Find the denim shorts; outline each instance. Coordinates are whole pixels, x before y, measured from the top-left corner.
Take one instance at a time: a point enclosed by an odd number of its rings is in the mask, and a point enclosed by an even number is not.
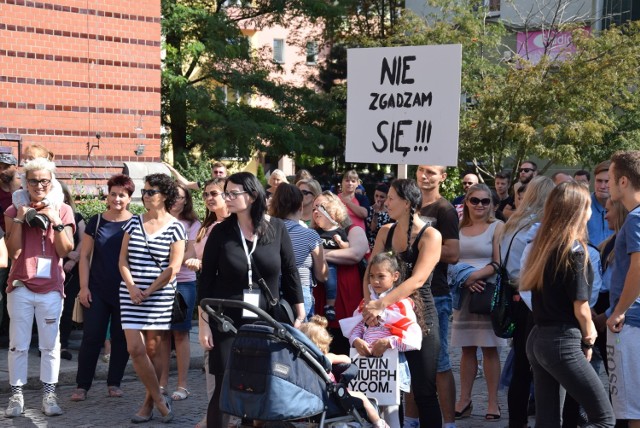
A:
[[[185,300],[187,304],[187,317],[182,323],[171,324],[170,330],[181,331],[190,331],[192,327],[192,318],[194,310],[196,298],[196,284],[195,280],[190,282],[177,282],[177,290],[181,293]]]
[[[450,295],[438,296],[433,297],[438,317],[439,323],[440,349],[438,358],[437,371],[439,373],[445,372],[452,369],[449,357],[449,345],[448,343],[450,318],[452,314],[452,296]]]

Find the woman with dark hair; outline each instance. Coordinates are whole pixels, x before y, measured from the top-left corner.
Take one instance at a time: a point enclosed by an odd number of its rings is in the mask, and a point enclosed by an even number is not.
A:
[[[392,221],[385,206],[385,203],[389,189],[387,184],[382,183],[376,186],[374,194],[374,204],[369,207],[367,216],[365,220],[367,236],[370,248],[373,248],[378,233],[381,227],[389,223]]]
[[[187,240],[185,251],[184,262],[176,276],[177,284],[177,289],[185,299],[187,306],[187,317],[183,322],[171,325],[170,331],[162,339],[162,372],[160,378],[161,390],[166,393],[165,387],[168,383],[171,347],[171,340],[172,336],[175,344],[178,379],[178,385],[176,389],[171,395],[172,400],[177,401],[183,400],[189,397],[190,393],[187,387],[187,381],[190,359],[190,350],[189,335],[192,325],[192,317],[195,305],[196,295],[196,273],[186,265],[186,261],[196,256],[194,245],[201,224],[193,208],[193,201],[190,191],[183,185],[177,184],[178,195],[175,203],[169,212],[181,222],[186,232]]]
[[[295,326],[299,327],[305,318],[303,294],[291,242],[283,222],[279,219],[266,217],[266,197],[264,189],[252,173],[240,172],[230,176],[226,182],[224,195],[230,215],[227,219],[213,229],[206,244],[203,256],[202,271],[198,284],[198,298],[216,298],[241,300],[254,291],[258,293],[261,308],[266,310],[266,300],[257,283],[258,278],[264,279],[273,296],[281,296],[291,304],[296,314]],[[222,380],[235,335],[221,332],[201,322],[200,342],[205,349],[210,350],[210,373]],[[208,404],[207,427],[224,428],[223,415],[219,408],[221,384],[217,381],[213,397]],[[242,310],[228,309],[224,314],[232,319],[236,327],[252,322],[256,318],[242,318]]]
[[[588,191],[583,185],[573,182],[564,182],[552,190],[545,204],[542,223],[531,245],[531,250],[527,257],[520,281],[520,291],[531,291],[533,316],[535,324],[527,340],[526,352],[532,367],[534,381],[536,408],[536,426],[559,426],[562,419],[562,404],[565,391],[584,408],[588,416],[589,426],[600,427],[614,427],[615,419],[609,399],[594,369],[589,363],[597,334],[591,315],[589,303],[594,272],[589,258],[586,239],[587,221],[591,215],[591,199]]]
[[[424,222],[419,215],[422,199],[421,191],[414,180],[398,179],[392,182],[387,198],[386,205],[389,215],[397,223],[384,225],[378,233],[371,257],[385,251],[395,251],[405,264],[406,272],[406,279],[382,298],[368,301],[363,310],[363,318],[367,325],[374,326],[379,324],[378,316],[389,306],[411,296],[416,289],[422,298],[424,306],[425,323],[429,331],[422,337],[422,349],[405,353],[410,368],[412,391],[420,416],[420,426],[424,428],[441,427],[442,419],[436,388],[436,378],[437,364],[440,346],[438,319],[430,285],[432,273],[440,258],[442,239],[438,231]],[[362,284],[366,302],[370,298],[366,281]],[[365,279],[369,277],[367,268]]]
[[[63,268],[65,272],[65,282],[64,286],[65,292],[63,311],[60,322],[60,332],[61,354],[61,359],[72,360],[72,353],[68,350],[69,340],[72,328],[72,318],[75,301],[80,289],[78,271],[78,264],[80,257],[80,251],[86,224],[82,215],[77,211],[75,203],[67,185],[63,182],[59,181],[64,197],[64,203],[68,205],[72,208],[76,225],[76,229],[73,236],[74,242],[74,249],[68,253],[63,262]]]
[[[278,186],[270,202],[269,215],[282,219],[290,236],[303,291],[306,321],[314,314],[314,302],[312,289],[315,285],[314,279],[320,282],[326,282],[328,274],[328,267],[324,257],[324,253],[320,236],[314,229],[309,229],[301,224],[301,218],[303,199],[303,193],[295,186],[284,182]]]
[[[135,186],[130,177],[118,173],[108,180],[107,209],[104,213],[93,216],[89,221],[85,229],[80,256],[79,276],[80,286],[79,299],[84,308],[84,318],[83,335],[78,358],[78,366],[76,378],[77,387],[71,397],[71,401],[82,401],[86,399],[87,391],[91,388],[100,351],[105,339],[110,320],[110,332],[112,348],[107,379],[108,397],[121,397],[123,393],[120,386],[129,357],[126,340],[122,329],[119,296],[120,283],[122,279],[118,267],[118,258],[124,234],[122,228],[132,216],[128,209]]]
[[[122,324],[127,342],[127,347],[137,375],[147,389],[144,403],[131,420],[134,424],[152,420],[154,406],[159,410],[163,424],[169,422],[174,418],[170,398],[161,394],[158,376],[161,366],[159,359],[162,332],[170,329],[172,306],[176,290],[176,276],[184,259],[186,234],[183,225],[170,214],[170,209],[176,202],[179,195],[175,182],[166,174],[152,174],[145,177],[144,187],[141,191],[144,205],[147,210],[145,214],[132,217],[123,228],[125,232],[120,253],[119,264],[122,281],[119,294],[122,317]]]
[[[195,271],[199,271],[202,266],[202,259],[205,246],[212,229],[229,216],[229,212],[223,196],[226,179],[217,177],[206,181],[203,186],[204,190],[202,194],[207,210],[205,218],[197,235],[194,243],[195,257],[189,258],[184,262],[186,266]],[[205,349],[204,356],[204,367],[206,379],[206,388],[209,401],[213,395],[215,384],[215,377],[209,371],[209,350]],[[209,327],[200,308],[198,308],[199,333],[204,331]],[[206,411],[203,419],[196,426],[196,428],[202,428],[206,427],[207,416]]]

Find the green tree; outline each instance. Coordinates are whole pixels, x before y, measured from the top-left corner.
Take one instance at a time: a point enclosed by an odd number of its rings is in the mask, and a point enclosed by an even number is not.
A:
[[[617,149],[638,146],[640,134],[639,98],[640,24],[636,23],[591,34],[579,28],[585,24],[565,19],[563,13],[570,0],[553,0],[556,9],[543,7],[545,0],[538,2],[547,15],[545,22],[541,16],[529,15],[525,23],[525,31],[538,30],[540,25],[550,34],[554,31],[572,31],[576,52],[561,62],[546,54],[536,65],[514,54],[507,60],[504,53],[511,48],[506,43],[507,30],[500,21],[491,20],[482,2],[477,0],[428,0],[437,12],[425,18],[397,10],[391,15],[387,11],[394,10],[397,1],[370,2],[353,0],[341,24],[334,24],[336,45],[343,50],[347,48],[421,45],[460,43],[463,47],[462,90],[468,101],[461,106],[460,121],[459,168],[466,171],[471,162],[480,173],[490,176],[510,165],[515,171],[523,160],[534,155],[548,161],[543,169],[554,163],[569,165],[591,165],[607,157]],[[344,94],[343,68],[346,64],[338,51],[331,51],[334,56],[320,76],[324,88],[338,101]]]
[[[312,88],[298,87],[279,82],[272,73],[282,72],[281,66],[272,62],[267,51],[252,48],[242,29],[277,25],[288,26],[293,34],[287,43],[297,43],[302,47],[307,41],[295,38],[300,21],[290,17],[303,17],[309,22],[322,25],[335,9],[330,2],[307,0],[241,0],[238,7],[226,7],[221,2],[202,0],[162,0],[162,30],[166,55],[163,61],[162,84],[162,123],[170,130],[169,138],[175,153],[179,155],[196,148],[214,158],[229,157],[248,159],[257,150],[278,156],[297,153],[320,154],[323,147],[330,148],[338,144],[337,138],[317,125],[318,116],[331,115],[332,104]],[[247,101],[257,97],[270,101],[275,108],[256,106]]]

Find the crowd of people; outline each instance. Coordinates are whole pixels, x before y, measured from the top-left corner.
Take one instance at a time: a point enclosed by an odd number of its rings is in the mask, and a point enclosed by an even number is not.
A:
[[[249,172],[228,173],[224,164],[212,163],[212,178],[204,182],[189,181],[169,165],[172,175],[146,175],[141,193],[146,213],[133,216],[128,207],[136,189],[131,178],[118,173],[107,182],[106,211],[86,220],[73,210],[73,197],[56,176],[52,153],[40,145],[27,146],[20,175],[14,155],[0,153],[0,228],[0,281],[6,282],[9,329],[9,375],[12,393],[4,416],[19,417],[24,411],[23,387],[27,380],[27,355],[35,316],[41,354],[40,377],[43,384],[42,410],[47,417],[62,414],[56,395],[60,358],[69,358],[70,309],[77,295],[85,314],[73,401],[86,401],[105,340],[109,338],[108,398],[126,396],[120,385],[129,358],[147,394],[130,421],[144,424],[156,417],[165,424],[174,420],[173,401],[188,399],[189,338],[193,317],[172,323],[172,306],[177,292],[184,296],[189,316],[197,312],[200,345],[204,348],[209,404],[198,427],[227,427],[229,418],[219,410],[222,382],[235,336],[219,331],[197,303],[206,297],[250,301],[267,310],[268,294],[288,301],[293,311],[293,326],[307,333],[327,357],[342,361],[352,346],[361,356],[381,356],[388,348],[399,350],[404,411],[388,406],[382,418],[369,414],[376,427],[455,427],[456,421],[471,416],[474,381],[481,366],[487,383],[486,422],[502,419],[497,393],[502,379],[507,379],[509,427],[527,427],[531,404],[535,404],[536,426],[640,426],[640,402],[633,396],[640,379],[636,364],[640,318],[640,231],[640,151],[621,152],[594,167],[594,192],[589,193],[590,173],[584,170],[544,177],[533,160],[521,163],[515,184],[503,172],[489,179],[473,172],[462,174],[463,193],[450,202],[439,193],[447,177],[445,166],[419,165],[415,177],[376,184],[369,201],[355,169],[344,172],[338,193],[323,189],[307,171],[299,171],[291,184],[281,170],[273,170],[266,188]],[[493,327],[489,309],[479,309],[496,288],[501,270],[507,272],[513,293],[510,364],[502,371],[499,350],[509,344]],[[173,343],[177,362],[177,384],[169,394],[169,360]],[[450,356],[451,347],[461,348],[458,395]],[[205,219],[197,218],[191,191],[199,188],[206,208]],[[224,312],[238,326],[255,321],[239,309]],[[609,375],[609,395],[597,374],[602,365]],[[388,329],[393,317],[400,317],[402,328]]]

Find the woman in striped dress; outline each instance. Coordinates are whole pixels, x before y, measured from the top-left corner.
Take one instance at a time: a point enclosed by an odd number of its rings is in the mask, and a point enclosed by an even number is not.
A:
[[[142,408],[130,419],[134,423],[146,422],[152,419],[154,404],[162,416],[161,422],[170,422],[173,418],[170,398],[162,395],[153,360],[160,344],[161,331],[170,329],[171,312],[176,286],[176,275],[180,268],[184,257],[186,233],[181,223],[168,212],[175,202],[178,195],[177,186],[169,176],[162,174],[152,174],[145,177],[145,184],[141,192],[144,205],[147,211],[144,215],[132,217],[123,228],[125,232],[119,259],[120,271],[123,279],[120,289],[121,318],[130,356],[133,361],[135,371],[146,388],[146,395]]]

